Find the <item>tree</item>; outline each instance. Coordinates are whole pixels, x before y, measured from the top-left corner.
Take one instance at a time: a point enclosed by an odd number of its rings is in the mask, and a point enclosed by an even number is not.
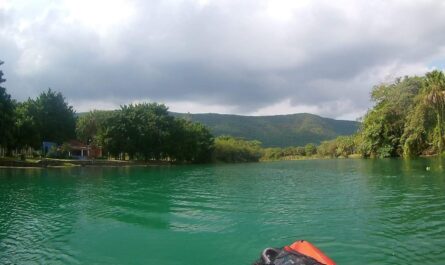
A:
[[[431,154],[443,152],[444,146],[443,142],[444,134],[445,83],[444,72],[434,71],[426,74],[423,80],[422,86],[414,101],[413,107],[407,111],[408,115],[403,136],[400,141],[403,143],[404,155],[406,157],[416,156],[422,154]]]
[[[336,157],[337,144],[336,144],[335,140],[331,140],[329,141],[323,141],[317,148],[317,154],[321,157],[329,157],[333,158]]]
[[[423,101],[419,94],[416,98],[417,103],[413,109],[409,110],[407,121],[405,125],[404,132],[401,138],[401,142],[403,145],[403,156],[408,158],[417,156],[421,154],[430,148],[430,144],[432,136],[430,132],[434,118],[431,112],[427,110],[430,108],[425,104],[418,104]]]
[[[141,158],[146,160],[151,159],[162,159],[168,157],[168,149],[170,136],[173,125],[174,118],[168,114],[168,109],[164,104],[150,103],[141,103],[143,104],[127,105],[123,106],[106,120],[106,127],[104,135],[104,142],[105,146],[112,154],[117,155],[122,152],[127,153],[131,159],[136,158]]]
[[[103,138],[104,150],[108,152],[113,156],[118,157],[121,153],[126,152],[126,146],[127,148],[126,142],[128,139],[126,135],[126,129],[125,118],[120,109],[119,111],[112,112],[110,116],[106,118],[105,122],[105,126]]]
[[[12,137],[12,132],[14,124],[14,103],[11,99],[11,96],[6,92],[6,88],[2,87],[1,84],[7,80],[3,78],[3,73],[0,69],[0,148],[1,147],[5,148],[11,145]],[[0,61],[0,66],[4,62]]]
[[[229,136],[220,136],[215,139],[214,159],[217,161],[228,162],[257,162],[261,157],[262,153],[261,146],[261,142],[257,141],[250,141],[238,138],[234,138]]]
[[[175,133],[173,133],[170,141],[171,150],[169,153],[171,156],[179,161],[186,161],[198,163],[210,162],[213,150],[214,141],[213,137],[207,127],[202,124],[183,119],[178,119],[175,121],[176,125]]]
[[[434,132],[434,142],[437,144],[438,152],[442,153],[444,149],[444,138],[443,140],[445,129],[444,119],[445,113],[445,74],[441,71],[436,70],[426,74],[425,82],[421,92],[422,98],[424,99],[424,103],[430,105],[434,111],[436,116],[436,126]]]
[[[146,160],[155,159],[167,159],[178,162],[209,162],[213,148],[213,137],[207,128],[201,124],[192,122],[184,119],[176,119],[170,115],[166,106],[162,104],[152,103],[141,103],[143,104],[127,105],[121,106],[121,109],[113,112],[101,123],[103,134],[102,141],[106,150],[116,157],[123,153],[127,154],[130,159],[142,159]],[[92,118],[88,116],[79,120],[78,127],[78,133],[83,132],[87,135],[94,135],[97,131]]]
[[[35,119],[40,135],[40,141],[52,141],[60,144],[68,140],[75,138],[75,125],[76,127],[75,113],[71,105],[69,106],[62,94],[49,89],[45,92],[42,92],[34,101],[36,112],[32,114]]]
[[[93,110],[79,117],[78,118],[76,124],[76,132],[77,138],[85,143],[92,143],[96,145],[103,145],[103,137],[105,132],[107,119],[113,114],[113,111],[105,111]]]
[[[305,150],[306,156],[310,156],[316,154],[317,152],[317,148],[314,144],[308,143],[310,144],[305,145]]]
[[[384,84],[374,87],[371,96],[376,105],[365,116],[360,131],[362,141],[360,149],[364,157],[383,157],[400,156],[403,152],[402,144],[400,141],[405,129],[405,125],[407,120],[409,111],[413,107],[414,100],[422,85],[422,79],[417,77],[406,77],[402,79],[397,79],[394,83],[388,84]]]
[[[17,104],[15,110],[15,129],[14,131],[15,147],[20,149],[29,147],[37,149],[41,146],[42,142],[40,131],[38,126],[37,115],[37,106],[34,100],[28,99],[27,101]]]
[[[127,133],[132,136],[133,140],[130,140],[130,148],[129,153],[135,152],[145,160],[152,159],[162,159],[168,157],[168,153],[166,151],[166,147],[168,144],[174,119],[168,112],[168,108],[164,104],[150,103],[151,104],[144,103],[140,104],[125,106],[122,109],[123,113],[127,119]]]

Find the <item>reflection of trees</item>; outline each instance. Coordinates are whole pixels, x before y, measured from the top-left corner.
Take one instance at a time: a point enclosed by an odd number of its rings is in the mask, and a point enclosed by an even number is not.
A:
[[[165,178],[170,178],[173,173],[167,168],[150,169],[110,168],[78,168],[74,169],[22,170],[5,170],[0,172],[0,263],[15,263],[19,264],[31,260],[42,260],[50,263],[56,259],[64,264],[74,262],[62,259],[74,257],[82,259],[89,256],[95,256],[96,251],[100,251],[100,246],[93,242],[102,242],[104,237],[111,237],[113,244],[117,244],[124,235],[118,234],[112,234],[116,223],[109,220],[117,221],[124,229],[128,229],[128,224],[136,225],[144,229],[168,229],[170,208],[171,184],[165,185]]]
[[[170,172],[168,169],[154,168],[148,170],[145,168],[127,168],[104,169],[98,169],[105,176],[100,183],[92,189],[88,189],[83,192],[92,193],[81,197],[88,198],[93,198],[93,202],[89,202],[88,215],[95,218],[108,218],[125,223],[143,226],[147,228],[162,229],[168,228],[168,214],[170,211],[170,205],[169,198],[171,191],[169,186],[163,184],[163,178],[169,178]]]

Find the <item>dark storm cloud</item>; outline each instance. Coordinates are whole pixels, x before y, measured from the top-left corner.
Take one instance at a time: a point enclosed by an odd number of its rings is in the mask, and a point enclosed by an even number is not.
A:
[[[291,112],[295,106],[307,106],[319,114],[335,117],[353,117],[362,113],[370,104],[368,99],[371,86],[399,75],[422,73],[435,61],[445,57],[445,5],[440,1],[417,1],[413,3],[401,1],[305,1],[295,7],[295,1],[128,1],[96,1],[96,6],[80,1],[75,11],[70,3],[56,5],[46,0],[32,4],[13,2],[0,10],[0,39],[1,59],[6,61],[4,70],[8,77],[8,89],[16,98],[23,99],[49,87],[62,91],[69,100],[79,105],[83,102],[110,102],[115,105],[146,99],[170,103],[191,102],[199,104],[203,108],[188,111],[208,112],[205,106],[219,105],[238,113],[261,113],[270,106],[289,101],[289,106],[278,107],[278,112]],[[120,5],[132,7],[127,15],[113,21],[122,14]],[[114,3],[115,10],[109,10]]]

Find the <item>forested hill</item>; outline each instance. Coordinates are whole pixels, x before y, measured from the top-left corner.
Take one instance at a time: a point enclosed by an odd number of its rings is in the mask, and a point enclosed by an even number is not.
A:
[[[183,117],[202,123],[210,128],[211,132],[216,136],[227,135],[253,140],[257,140],[261,141],[264,147],[273,147],[302,146],[308,143],[319,143],[324,140],[329,140],[341,135],[352,135],[358,130],[359,123],[354,121],[336,120],[305,113],[297,114],[269,116],[247,116],[220,114],[192,114],[172,113],[174,116]]]

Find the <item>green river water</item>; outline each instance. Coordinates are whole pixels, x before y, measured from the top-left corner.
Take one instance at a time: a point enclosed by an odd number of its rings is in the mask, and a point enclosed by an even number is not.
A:
[[[0,169],[0,264],[141,264],[174,265],[187,264],[226,265],[249,264],[258,257],[262,249],[269,246],[283,246],[299,239],[305,239],[315,244],[339,264],[445,264],[445,162],[436,159],[402,160],[340,160],[289,161],[245,164],[125,168],[25,169]]]

